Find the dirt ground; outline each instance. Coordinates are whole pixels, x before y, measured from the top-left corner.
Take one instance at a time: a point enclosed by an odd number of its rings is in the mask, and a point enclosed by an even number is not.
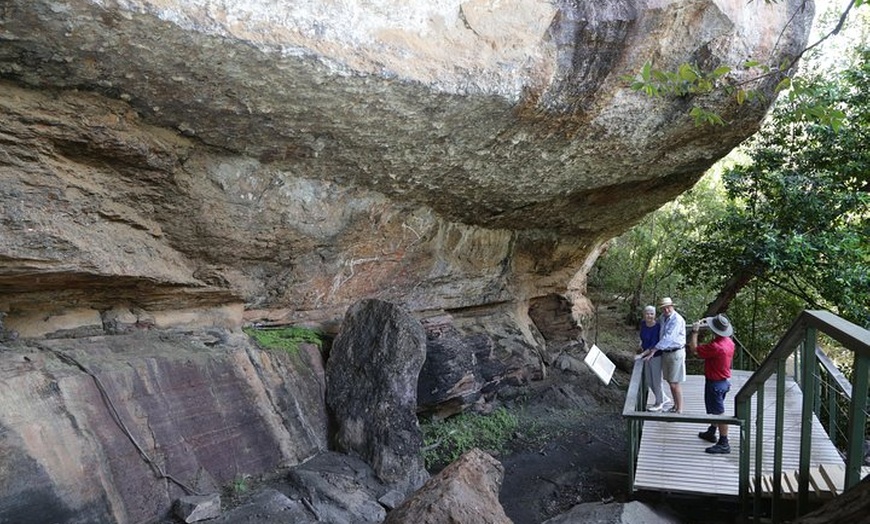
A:
[[[525,435],[521,430],[510,446],[510,452],[499,457],[505,468],[505,476],[500,494],[500,500],[508,516],[517,524],[537,524],[562,513],[582,502],[624,502],[628,500],[626,425],[621,416],[629,374],[618,367],[610,384],[605,386],[593,373],[576,373],[551,370],[547,379],[530,385],[523,399],[515,404],[507,402],[506,406],[519,415],[521,428],[530,428]],[[625,368],[633,356],[637,335],[633,327],[626,324],[616,308],[601,308],[590,339]]]

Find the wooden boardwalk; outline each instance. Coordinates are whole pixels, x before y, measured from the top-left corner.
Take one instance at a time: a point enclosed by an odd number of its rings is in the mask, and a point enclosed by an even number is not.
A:
[[[738,496],[739,461],[739,426],[731,425],[729,435],[731,454],[723,455],[708,454],[703,450],[713,444],[699,438],[697,434],[707,428],[706,424],[656,421],[645,420],[643,427],[637,461],[634,490],[643,490],[728,496]],[[799,466],[801,391],[792,378],[786,378],[786,385],[783,442],[783,473],[794,472]],[[776,383],[774,375],[765,384],[763,417],[764,431],[764,449],[762,473],[769,476],[773,472]],[[811,457],[811,468],[824,464],[843,466],[843,460],[817,419],[813,417]],[[704,376],[690,375],[683,384],[684,413],[704,415]],[[734,370],[732,378],[732,388],[726,399],[725,415],[734,415],[733,398],[751,374],[747,372]],[[756,400],[751,401],[753,419],[750,438],[753,449],[750,455],[750,475],[754,474],[755,416]]]

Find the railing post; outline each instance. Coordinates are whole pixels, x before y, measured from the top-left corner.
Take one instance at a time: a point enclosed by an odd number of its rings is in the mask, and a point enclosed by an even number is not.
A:
[[[628,490],[629,496],[633,496],[634,490],[635,467],[637,458],[635,439],[637,431],[635,430],[639,422],[634,419],[629,419],[627,426],[628,428],[627,442],[629,455],[628,474]]]
[[[737,402],[735,406],[735,416],[742,421],[739,428],[740,453],[739,460],[738,493],[741,510],[741,514],[745,519],[749,512],[749,502],[748,498],[749,488],[748,481],[749,477],[750,453],[750,443],[751,399],[745,401]],[[758,491],[760,485],[756,484],[756,494]]]
[[[764,395],[765,389],[763,385],[758,390],[756,394],[757,398],[755,411],[756,423],[755,464],[754,472],[755,486],[754,509],[754,517],[757,519],[761,512],[762,488],[762,473],[764,442],[764,419],[763,415]]]
[[[782,495],[782,472],[783,450],[784,410],[785,404],[784,400],[785,392],[786,368],[786,358],[779,358],[777,361],[777,379],[776,386],[774,442],[773,487],[771,514],[771,519],[774,524],[783,520],[780,514]]]
[[[815,349],[817,341],[817,330],[812,327],[807,327],[801,350],[802,372],[802,391],[801,432],[798,477],[798,494],[797,515],[800,516],[808,510],[809,470],[811,456],[812,432],[814,412],[814,406],[816,405],[817,385],[818,381],[815,371],[818,367],[815,357]]]
[[[829,374],[826,383],[826,389],[828,402],[828,433],[837,448],[838,446],[838,437],[838,422],[837,418],[839,413],[839,407],[837,401],[837,392],[835,387],[831,383],[833,379]]]
[[[865,438],[866,416],[868,389],[868,371],[870,371],[870,355],[856,353],[854,356],[852,397],[850,405],[847,434],[848,438],[848,447],[846,467],[846,474],[844,490],[847,490],[858,483],[860,479],[860,471],[863,461],[863,446]]]

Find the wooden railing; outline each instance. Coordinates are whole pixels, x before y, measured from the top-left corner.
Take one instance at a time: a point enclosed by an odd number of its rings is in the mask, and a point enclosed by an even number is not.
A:
[[[646,389],[643,378],[643,360],[635,361],[622,413],[628,423],[629,479],[629,492],[633,492],[641,432],[645,420],[672,421],[709,424],[730,424],[740,427],[739,492],[742,516],[758,520],[760,516],[762,489],[754,489],[754,503],[750,512],[750,451],[755,451],[755,469],[752,473],[756,486],[762,486],[763,442],[763,417],[755,417],[756,442],[750,447],[752,428],[750,401],[755,398],[757,414],[764,409],[764,383],[776,372],[777,394],[775,419],[774,464],[771,513],[770,518],[773,522],[788,520],[782,514],[782,498],[784,491],[782,484],[782,444],[786,371],[786,362],[793,355],[795,380],[804,392],[801,413],[801,438],[798,477],[797,512],[799,516],[808,510],[809,479],[812,419],[821,412],[820,374],[830,378],[825,383],[835,382],[825,398],[830,399],[836,395],[835,391],[855,393],[843,396],[839,402],[828,400],[828,432],[835,444],[837,422],[831,403],[840,404],[845,397],[848,401],[848,420],[842,441],[847,444],[845,489],[855,485],[860,477],[867,420],[868,374],[870,367],[870,331],[855,325],[827,311],[803,311],[735,397],[735,416],[661,413],[645,411]],[[825,333],[854,354],[853,379],[851,385],[817,347],[818,332]]]
[[[643,360],[636,360],[632,372],[632,376],[628,386],[622,415],[627,421],[628,426],[627,445],[629,453],[628,473],[629,487],[629,493],[633,492],[640,438],[644,421],[649,420],[668,422],[684,422],[689,423],[741,425],[742,421],[738,418],[726,415],[691,414],[645,411],[647,388],[643,378]]]
[[[825,333],[854,354],[853,380],[851,386],[853,393],[848,408],[845,490],[859,482],[867,417],[868,368],[870,370],[870,332],[826,311],[803,311],[758,369],[735,396],[735,415],[740,421],[740,461],[739,492],[742,514],[748,517],[750,500],[751,400],[755,396],[757,413],[764,409],[764,384],[775,372],[777,381],[777,396],[774,433],[773,488],[770,520],[774,522],[786,520],[782,513],[782,443],[784,406],[782,400],[784,396],[787,360],[794,355],[796,363],[794,377],[804,393],[801,414],[800,457],[797,475],[798,481],[797,514],[801,515],[808,510],[811,437],[813,415],[818,413],[819,369],[817,354],[817,337],[819,332]],[[763,447],[763,417],[756,417],[755,468],[753,475],[756,486],[760,485]],[[761,492],[756,489],[752,513],[754,520],[759,518]]]

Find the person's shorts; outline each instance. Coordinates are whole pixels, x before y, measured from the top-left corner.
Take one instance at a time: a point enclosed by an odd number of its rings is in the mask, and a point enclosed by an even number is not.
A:
[[[726,395],[730,390],[730,381],[726,379],[714,381],[709,379],[705,383],[705,405],[707,414],[719,415],[724,413],[725,409],[724,403]]]
[[[680,383],[685,381],[686,375],[686,366],[685,361],[686,353],[684,348],[676,351],[664,352],[661,357],[662,359],[662,371],[663,379],[669,383]]]

